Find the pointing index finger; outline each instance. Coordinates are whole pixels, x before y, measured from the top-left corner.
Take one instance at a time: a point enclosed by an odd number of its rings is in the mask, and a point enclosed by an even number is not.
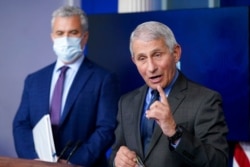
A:
[[[160,99],[160,101],[164,104],[168,104],[166,96],[164,90],[160,87],[162,86],[157,86],[157,90],[159,93],[161,101]]]

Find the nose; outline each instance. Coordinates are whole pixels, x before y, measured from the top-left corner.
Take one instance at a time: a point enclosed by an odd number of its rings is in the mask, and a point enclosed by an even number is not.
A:
[[[154,59],[148,59],[148,71],[152,73],[156,71],[157,69],[157,67],[154,61],[152,60]]]
[[[68,32],[64,34],[64,37],[70,37],[70,32],[69,34]]]

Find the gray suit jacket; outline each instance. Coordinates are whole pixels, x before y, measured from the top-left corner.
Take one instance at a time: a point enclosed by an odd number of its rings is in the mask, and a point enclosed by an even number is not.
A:
[[[226,137],[228,130],[223,113],[221,96],[216,92],[190,81],[181,73],[180,74],[169,95],[168,100],[176,123],[184,128],[184,132],[180,141],[176,149],[172,149],[167,138],[157,124],[155,127],[148,154],[144,156],[143,153],[140,131],[140,120],[143,109],[144,101],[148,87],[145,85],[121,97],[119,102],[118,121],[118,125],[115,132],[116,140],[112,148],[112,153],[110,159],[110,165],[112,165],[115,155],[119,147],[123,145],[136,152],[140,156],[146,167],[210,167],[226,167],[228,160],[228,147]]]

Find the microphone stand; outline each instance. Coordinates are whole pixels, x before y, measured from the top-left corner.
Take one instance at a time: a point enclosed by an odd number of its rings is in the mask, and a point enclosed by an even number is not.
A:
[[[77,141],[76,145],[75,145],[67,158],[66,162],[67,161],[68,164],[70,157],[71,159],[71,157],[80,146],[81,146],[82,142],[83,141],[78,140],[80,141]]]
[[[59,161],[65,153],[73,144],[72,140],[71,142],[70,140],[63,149],[58,157],[57,162],[59,162]]]

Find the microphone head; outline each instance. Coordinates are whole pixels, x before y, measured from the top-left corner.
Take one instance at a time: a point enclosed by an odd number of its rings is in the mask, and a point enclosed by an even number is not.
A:
[[[66,146],[71,147],[73,145],[73,141],[69,141],[67,142],[65,148]]]
[[[81,139],[80,141],[79,139],[76,143],[76,146],[79,147],[82,143]]]

